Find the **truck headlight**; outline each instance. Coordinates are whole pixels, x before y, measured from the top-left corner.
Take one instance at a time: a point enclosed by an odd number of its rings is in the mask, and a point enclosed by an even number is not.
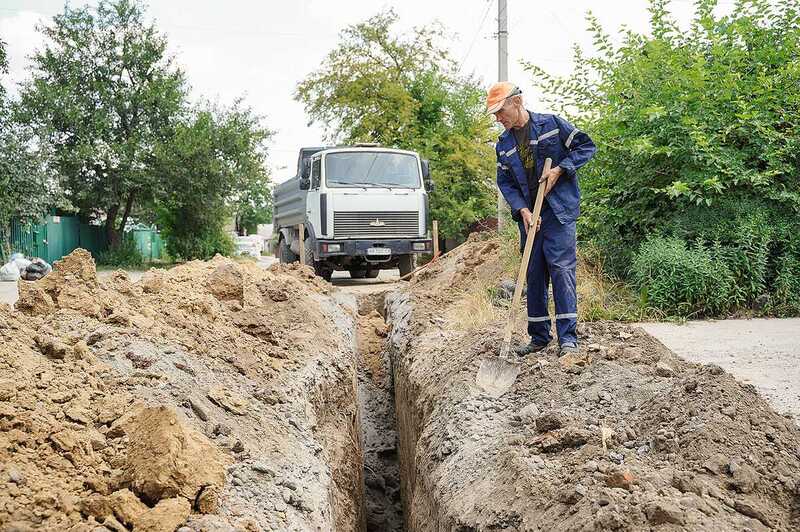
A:
[[[341,252],[341,244],[326,244],[323,246],[325,249],[324,251],[331,253],[336,252]]]
[[[427,243],[425,242],[414,242],[412,245],[412,249],[415,251],[425,251],[427,248]]]

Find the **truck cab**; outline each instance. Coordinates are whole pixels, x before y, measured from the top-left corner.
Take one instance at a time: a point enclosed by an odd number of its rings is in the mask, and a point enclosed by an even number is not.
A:
[[[428,194],[432,189],[427,161],[421,160],[416,152],[381,147],[376,145],[301,148],[298,158],[298,175],[276,186],[274,193],[274,228],[278,238],[278,255],[281,262],[297,261],[302,238],[305,263],[314,267],[317,274],[329,280],[334,271],[347,270],[353,278],[376,277],[382,269],[398,268],[402,276],[413,271],[416,255],[431,252],[432,241],[428,232],[429,203]]]

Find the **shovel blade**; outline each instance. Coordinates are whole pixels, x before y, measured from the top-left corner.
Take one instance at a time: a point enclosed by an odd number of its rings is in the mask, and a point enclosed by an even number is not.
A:
[[[521,369],[521,364],[508,360],[503,356],[482,359],[476,378],[476,384],[486,393],[491,396],[496,398],[501,396],[512,387]]]

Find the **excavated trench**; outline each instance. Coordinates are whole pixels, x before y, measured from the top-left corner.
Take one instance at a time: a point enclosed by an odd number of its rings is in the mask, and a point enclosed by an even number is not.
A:
[[[393,383],[390,355],[387,344],[389,329],[385,319],[385,292],[361,296],[358,301],[357,359],[358,367],[358,394],[364,463],[363,472],[365,486],[364,497],[367,532],[399,532],[405,530],[400,483],[400,472]]]

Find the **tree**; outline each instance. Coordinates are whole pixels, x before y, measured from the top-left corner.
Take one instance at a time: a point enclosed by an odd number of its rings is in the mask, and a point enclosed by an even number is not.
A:
[[[159,223],[165,233],[169,254],[186,259],[209,258],[216,253],[232,254],[232,240],[224,231],[225,220],[230,216],[247,216],[243,204],[258,210],[269,193],[269,177],[266,167],[266,151],[263,144],[274,134],[261,125],[261,119],[248,108],[243,108],[238,102],[228,109],[210,107],[196,109],[176,126],[174,137],[158,145],[155,151],[156,169],[164,184],[156,201]]]
[[[329,140],[336,142],[378,142],[383,145],[418,151],[432,162],[432,173],[436,188],[431,200],[432,216],[439,220],[442,234],[449,237],[462,234],[470,223],[494,213],[494,155],[491,145],[493,134],[489,118],[483,111],[483,90],[475,78],[460,76],[448,52],[440,43],[443,39],[443,30],[437,25],[416,29],[407,34],[397,35],[392,31],[398,16],[390,10],[343,30],[339,45],[327,55],[320,68],[298,84],[295,98],[303,103],[311,120],[324,126]]]
[[[185,98],[184,76],[166,53],[167,42],[145,18],[143,8],[134,0],[102,0],[96,7],[66,8],[50,24],[39,28],[46,38],[43,48],[33,55],[33,79],[24,85],[21,95],[21,119],[36,127],[43,141],[53,146],[54,160],[68,197],[84,217],[104,219],[107,237],[112,246],[116,244],[135,206],[153,199],[160,178],[154,170],[154,148],[171,135]]]
[[[54,174],[48,166],[47,146],[35,143],[32,132],[22,124],[17,123],[14,119],[12,110],[13,102],[8,100],[5,88],[0,83],[0,243],[9,244],[9,236],[7,232],[13,218],[26,222],[36,221],[45,216],[50,208],[56,205],[59,200],[59,192]],[[0,74],[6,74],[8,67],[5,51],[5,44],[0,40]],[[7,253],[11,249],[2,249],[3,253]]]
[[[800,179],[800,67],[800,12],[793,1],[740,0],[730,16],[714,17],[715,0],[697,0],[690,32],[681,31],[668,14],[668,0],[650,0],[651,30],[649,36],[626,31],[623,42],[616,47],[594,17],[588,16],[597,54],[589,55],[576,49],[574,76],[556,79],[532,64],[526,66],[548,92],[550,103],[565,112],[592,135],[599,147],[596,157],[582,174],[583,215],[579,227],[581,234],[601,244],[615,273],[628,276],[632,264],[653,263],[640,255],[659,248],[668,255],[676,245],[673,239],[642,245],[653,236],[673,236],[691,244],[684,256],[705,257],[710,252],[716,261],[725,261],[734,278],[729,299],[714,312],[756,302],[772,294],[772,303],[800,313],[800,298],[790,295],[800,289]],[[688,290],[673,284],[675,290]]]

